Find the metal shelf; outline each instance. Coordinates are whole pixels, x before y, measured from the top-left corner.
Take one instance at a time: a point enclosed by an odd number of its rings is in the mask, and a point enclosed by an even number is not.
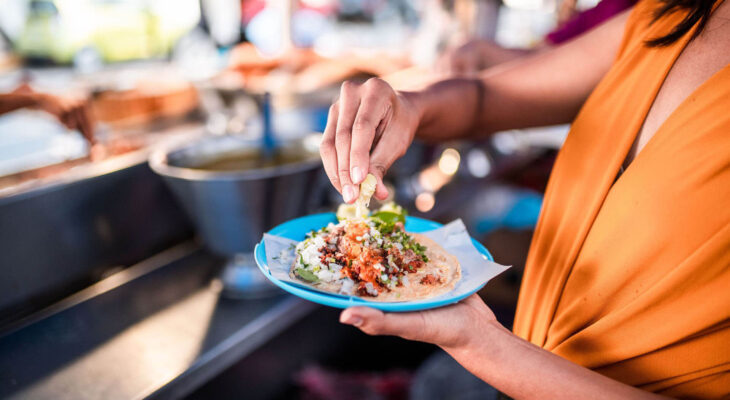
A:
[[[274,337],[316,308],[313,304],[288,296],[251,300],[234,300],[221,297],[215,278],[221,262],[202,250],[194,242],[187,242],[112,276],[21,322],[0,338],[0,398],[107,399],[152,398],[179,398],[186,395]]]

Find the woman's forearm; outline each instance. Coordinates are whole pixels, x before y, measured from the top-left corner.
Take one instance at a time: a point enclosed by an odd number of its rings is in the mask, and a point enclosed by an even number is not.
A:
[[[514,399],[543,399],[550,398],[573,399],[661,399],[665,397],[644,391],[611,379],[591,370],[578,365],[534,345],[514,335],[495,321],[478,334],[480,336],[457,348],[445,348],[446,351],[473,374]]]
[[[498,82],[500,75],[486,79],[451,79],[438,82],[419,92],[402,93],[415,104],[420,116],[416,136],[427,141],[435,141],[479,137],[503,130],[552,125],[572,122],[589,92],[577,96],[573,95],[565,98],[534,93],[543,90],[537,87],[524,90],[509,82]]]
[[[482,105],[484,94],[483,85],[481,81],[477,79],[458,78],[438,82],[418,92],[404,92],[404,96],[414,104],[418,114],[419,123],[415,135],[421,139],[438,141],[459,138],[471,135],[482,111]]]

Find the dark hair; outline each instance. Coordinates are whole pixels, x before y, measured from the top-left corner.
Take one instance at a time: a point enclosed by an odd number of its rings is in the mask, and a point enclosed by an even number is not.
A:
[[[697,37],[704,28],[708,21],[712,11],[713,6],[717,0],[660,0],[661,6],[654,11],[653,19],[652,23],[667,15],[680,11],[686,11],[687,13],[683,20],[678,24],[667,34],[647,41],[647,45],[651,47],[661,47],[671,45],[687,33],[696,24],[698,24],[697,29],[694,33],[692,38]]]

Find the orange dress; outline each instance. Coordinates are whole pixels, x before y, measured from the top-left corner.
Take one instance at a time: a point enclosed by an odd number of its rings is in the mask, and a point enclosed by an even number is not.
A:
[[[685,16],[681,12],[665,17],[650,25],[651,13],[659,4],[654,0],[642,0],[631,13],[616,62],[582,107],[558,156],[546,192],[542,213],[533,240],[520,293],[514,329],[516,334],[556,354],[612,378],[643,389],[671,396],[694,398],[719,398],[730,396],[730,64],[696,89],[669,117],[619,178],[615,178],[670,68],[688,42],[692,32],[667,48],[648,48],[643,41],[665,34]]]

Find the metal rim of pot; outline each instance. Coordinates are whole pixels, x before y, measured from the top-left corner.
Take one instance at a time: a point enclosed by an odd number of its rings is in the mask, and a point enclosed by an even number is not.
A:
[[[180,179],[194,181],[231,180],[249,180],[270,178],[283,175],[294,174],[321,165],[321,159],[313,154],[312,159],[283,165],[236,171],[213,171],[172,165],[168,163],[170,154],[181,152],[207,141],[231,139],[230,137],[222,136],[207,136],[190,143],[162,146],[154,150],[149,157],[149,164],[153,171],[159,174]],[[304,151],[310,151],[305,148],[307,141],[316,142],[316,146],[312,143],[311,148],[318,148],[322,133],[312,133],[296,139],[291,139],[280,142],[283,147],[290,146],[294,143],[301,142]],[[240,139],[240,143],[250,146],[252,150],[260,147],[260,140]]]

